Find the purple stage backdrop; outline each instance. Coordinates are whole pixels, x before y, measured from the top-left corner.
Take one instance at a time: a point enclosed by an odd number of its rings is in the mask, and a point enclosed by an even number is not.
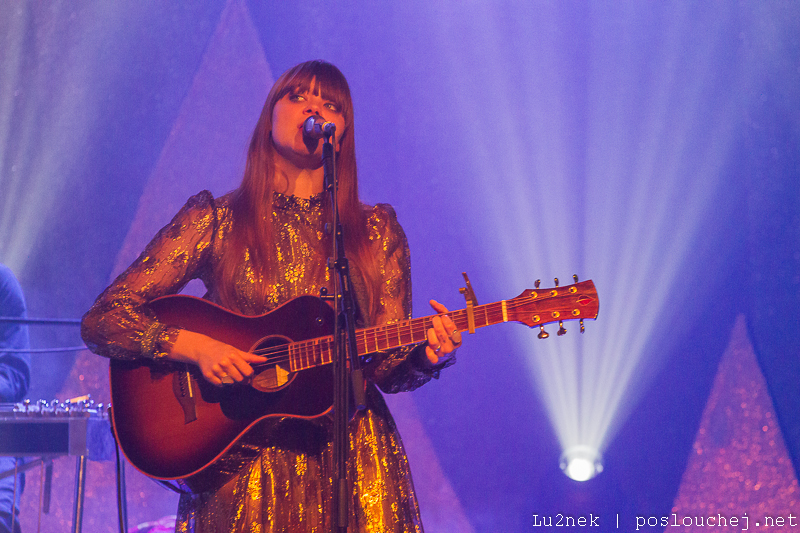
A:
[[[571,283],[572,274],[596,282],[601,312],[581,336],[577,322],[565,322],[568,334],[543,340],[523,325],[504,324],[466,336],[458,364],[415,393],[387,397],[405,440],[426,528],[432,532],[522,532],[571,523],[600,531],[710,530],[708,526],[767,531],[800,519],[797,476],[800,450],[800,4],[788,1],[739,2],[553,1],[260,2],[256,0],[53,2],[7,2],[0,6],[0,259],[19,275],[32,317],[79,317],[191,195],[205,188],[222,195],[239,184],[250,134],[274,77],[302,60],[323,58],[339,66],[352,86],[362,199],[394,205],[412,249],[415,316],[429,315],[429,298],[461,309],[462,271],[468,271],[480,303],[512,298],[541,278],[543,287]],[[83,351],[34,355],[31,399],[65,399],[88,393],[107,403],[107,361]],[[39,470],[28,473],[21,517],[24,531],[66,532],[72,521],[74,457],[55,460],[52,510],[39,517]],[[117,531],[112,463],[89,463],[84,532]],[[128,467],[129,527],[174,515],[177,497]],[[80,345],[77,328],[34,326],[34,348]],[[589,454],[603,471],[584,483],[566,477],[560,463],[576,451]],[[203,286],[192,283],[186,291],[201,295]]]

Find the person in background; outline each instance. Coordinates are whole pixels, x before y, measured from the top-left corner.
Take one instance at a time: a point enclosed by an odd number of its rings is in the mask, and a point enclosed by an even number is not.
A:
[[[0,322],[0,403],[19,403],[26,395],[30,382],[30,355],[20,351],[29,349],[29,339],[28,326],[20,323]],[[20,474],[15,481],[14,475],[0,479],[0,533],[20,533],[20,527],[17,519],[19,500],[24,484],[24,475]],[[21,287],[13,273],[6,265],[0,264],[0,316],[16,318],[26,318],[26,305]],[[17,459],[12,457],[0,456],[0,473],[14,469]],[[16,500],[14,502],[15,482],[16,486]]]

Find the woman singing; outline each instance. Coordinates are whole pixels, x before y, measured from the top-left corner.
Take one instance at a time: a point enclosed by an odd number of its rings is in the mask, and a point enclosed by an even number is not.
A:
[[[288,70],[273,85],[252,136],[241,186],[219,199],[204,191],[191,198],[172,221],[156,235],[138,259],[105,290],[84,317],[82,333],[89,348],[103,356],[122,359],[151,358],[194,363],[207,381],[221,388],[248,379],[264,359],[203,335],[161,324],[146,305],[155,298],[180,291],[192,278],[203,280],[209,300],[244,315],[260,315],[297,296],[319,293],[320,287],[333,288],[334,273],[327,267],[331,239],[323,228],[330,219],[329,203],[323,190],[322,142],[304,140],[302,125],[307,118],[317,114],[336,125],[337,174],[339,181],[339,209],[362,328],[410,318],[411,308],[409,252],[405,235],[390,205],[366,206],[359,201],[355,155],[353,109],[348,84],[337,67],[322,61],[309,61]],[[177,531],[212,532],[294,532],[331,531],[332,523],[332,425],[326,416],[309,421],[288,417],[265,420],[239,442],[215,468],[232,474],[224,484],[207,492],[182,494],[179,506]],[[453,322],[444,314],[434,318],[425,343],[378,354],[366,364],[367,407],[350,422],[349,482],[353,484],[349,532],[396,532],[423,531],[408,464],[396,426],[376,386],[387,393],[414,390],[454,361],[452,354],[461,340]],[[447,313],[447,308],[432,300],[436,313]]]

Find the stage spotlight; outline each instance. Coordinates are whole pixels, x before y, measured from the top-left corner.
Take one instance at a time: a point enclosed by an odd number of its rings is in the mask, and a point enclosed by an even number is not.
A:
[[[697,288],[685,290],[688,279],[736,248],[726,239],[715,239],[708,229],[723,227],[736,197],[730,190],[731,167],[741,142],[743,109],[748,109],[765,73],[755,54],[745,53],[747,63],[740,66],[730,53],[730,25],[751,19],[736,7],[701,11],[669,6],[659,12],[659,26],[642,26],[622,35],[616,28],[621,16],[652,20],[647,8],[624,2],[615,15],[592,12],[593,31],[578,67],[591,69],[582,84],[541,76],[542,71],[568,72],[577,55],[564,55],[565,48],[554,33],[526,50],[530,57],[512,64],[502,46],[495,47],[498,54],[479,82],[491,100],[465,90],[458,108],[474,110],[482,127],[465,129],[469,166],[486,179],[477,194],[486,204],[485,212],[499,215],[487,221],[491,256],[503,258],[503,267],[514,279],[512,286],[529,286],[532,276],[553,279],[576,271],[596,284],[601,302],[598,323],[588,325],[585,337],[567,324],[568,335],[540,341],[531,339],[530,332],[519,327],[510,332],[550,416],[560,446],[562,471],[572,479],[589,480],[600,471],[600,458],[672,352],[674,339],[665,337],[664,323],[689,323],[712,296],[698,293],[711,287],[696,277]],[[697,23],[714,29],[708,38],[696,39],[693,29]],[[632,61],[617,61],[619,53],[630,54]],[[468,71],[472,66],[463,63],[455,73]],[[642,64],[653,75],[641,76]],[[758,34],[757,25],[742,31]],[[536,195],[547,190],[548,201]],[[527,105],[515,107],[520,97]]]
[[[590,446],[581,445],[568,448],[562,455],[560,461],[560,466],[565,475],[576,481],[586,481],[594,477],[603,470],[601,453]]]

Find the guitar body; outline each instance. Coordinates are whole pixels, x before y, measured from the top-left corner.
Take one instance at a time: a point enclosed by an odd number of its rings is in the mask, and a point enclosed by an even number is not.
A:
[[[288,375],[289,382],[266,393],[243,383],[217,388],[206,381],[195,366],[167,361],[137,360],[133,361],[111,360],[110,372],[113,426],[120,446],[131,463],[146,475],[161,479],[181,479],[191,487],[191,477],[196,476],[225,453],[251,427],[264,418],[286,416],[313,418],[327,414],[331,409],[333,394],[332,365],[324,365]],[[330,335],[333,323],[333,310],[320,299],[310,296],[297,297],[265,315],[250,317],[234,313],[204,300],[187,296],[169,296],[151,302],[150,307],[163,323],[207,335],[245,351],[253,351],[257,348]]]

